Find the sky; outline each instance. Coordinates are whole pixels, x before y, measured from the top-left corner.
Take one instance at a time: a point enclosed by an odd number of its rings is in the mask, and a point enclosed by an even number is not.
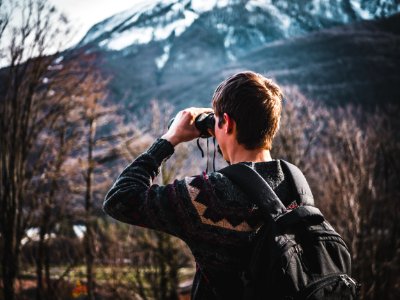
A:
[[[67,17],[73,34],[66,40],[62,42],[62,48],[57,48],[58,43],[54,42],[54,48],[49,49],[48,53],[52,53],[58,50],[62,50],[76,45],[84,36],[93,25],[119,12],[135,7],[135,5],[141,2],[145,2],[150,0],[47,0],[49,4],[55,6],[58,12],[64,13]],[[1,41],[0,49],[6,49],[11,42],[12,26],[20,26],[21,20],[21,14],[20,10],[16,10],[12,15],[11,24],[4,34]],[[9,55],[0,56],[0,68],[10,63]],[[9,0],[12,4],[14,0]]]
[[[71,43],[73,44],[78,42],[93,25],[121,11],[134,7],[136,2],[137,4],[141,0],[49,0],[59,11],[65,13],[69,20],[74,30],[76,30],[76,35]]]

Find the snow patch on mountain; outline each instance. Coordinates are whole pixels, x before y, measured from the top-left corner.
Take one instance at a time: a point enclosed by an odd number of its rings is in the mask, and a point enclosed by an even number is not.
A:
[[[283,31],[287,33],[289,28],[291,24],[291,17],[286,14],[282,12],[269,0],[265,1],[261,0],[251,0],[246,3],[245,7],[248,11],[253,12],[258,8],[270,13],[276,20],[277,23],[281,25],[280,27],[284,30]]]
[[[182,34],[198,17],[196,13],[186,10],[182,12],[183,16],[180,18],[168,24],[164,25],[161,23],[157,25],[153,26],[141,26],[133,27],[120,33],[114,33],[111,40],[105,44],[108,49],[115,50],[120,50],[129,46],[133,44],[146,44],[152,41],[158,41],[167,39],[172,34],[178,36]]]
[[[361,3],[357,0],[350,0],[351,5],[354,11],[362,18],[367,20],[375,18],[374,17],[374,16],[369,10],[361,8]]]
[[[116,15],[97,25],[87,35],[81,43],[86,43],[92,41],[101,36],[102,33],[109,32],[110,37],[100,42],[98,46],[107,48],[111,50],[121,50],[133,44],[139,45],[155,41],[165,40],[173,34],[179,36],[198,18],[200,13],[217,5],[215,0],[212,7],[203,5],[209,2],[204,0],[202,6],[199,0],[190,3],[195,4],[195,9],[186,9],[185,6],[191,1],[166,0],[161,2],[158,0],[154,0],[147,3],[141,3],[131,10],[126,11]],[[165,8],[169,8],[167,12],[161,15],[157,13]]]
[[[141,13],[154,9],[155,5],[161,0],[142,0],[135,4],[133,8],[119,13],[93,26],[86,35],[80,43],[84,44],[88,43],[96,39],[101,36],[104,32],[109,32],[122,24],[124,24],[129,21],[130,22],[135,22],[140,17]]]
[[[170,44],[163,46],[163,54],[155,59],[155,62],[158,69],[161,70],[165,65],[169,58],[171,46]]]
[[[209,11],[210,11],[216,7],[219,8],[226,7],[226,6],[235,1],[229,0],[206,0],[208,1],[202,0],[192,0],[190,5],[193,10],[199,13],[203,13]]]
[[[102,46],[107,46],[107,48],[114,50],[120,50],[133,44],[145,44],[149,43],[152,39],[153,29],[149,27],[145,28],[132,28],[131,30],[123,32],[123,33],[113,37],[111,40],[107,40],[108,42],[102,44]]]
[[[224,40],[224,47],[225,47],[228,59],[232,61],[236,60],[236,58],[232,51],[230,49],[231,45],[235,44],[236,42],[235,36],[234,33],[234,28],[231,27],[229,28]]]
[[[109,35],[100,42],[98,46],[112,50],[120,50],[134,44],[146,44],[152,41],[158,41],[166,39],[173,33],[177,36],[181,35],[200,15],[215,8],[222,8],[230,5],[239,3],[240,0],[159,0],[144,0],[137,3],[133,8],[115,15],[93,26],[80,43],[82,45],[92,42],[104,35]]]

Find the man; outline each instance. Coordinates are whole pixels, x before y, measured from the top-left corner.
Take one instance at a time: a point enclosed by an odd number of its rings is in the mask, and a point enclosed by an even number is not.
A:
[[[195,258],[198,267],[192,289],[192,299],[241,299],[243,284],[240,275],[247,265],[251,256],[251,243],[253,235],[261,225],[261,216],[251,199],[225,176],[218,172],[189,177],[164,186],[152,185],[152,181],[158,173],[161,163],[174,153],[174,147],[180,143],[192,140],[199,136],[199,132],[194,125],[194,120],[200,113],[214,111],[216,120],[213,134],[216,139],[225,160],[231,164],[243,163],[252,167],[265,179],[286,206],[290,204],[293,192],[279,160],[272,160],[270,153],[273,139],[279,127],[281,111],[282,94],[280,88],[270,80],[254,72],[241,72],[228,78],[219,85],[214,94],[212,102],[213,110],[206,108],[190,108],[179,112],[168,131],[123,171],[107,195],[104,204],[104,210],[112,217],[123,222],[167,232],[184,240],[190,248]]]

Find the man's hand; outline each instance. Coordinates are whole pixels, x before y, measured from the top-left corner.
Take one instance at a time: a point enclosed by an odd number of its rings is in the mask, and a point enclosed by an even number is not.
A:
[[[186,142],[194,139],[200,136],[200,132],[195,126],[195,120],[197,116],[203,113],[213,112],[213,109],[209,108],[199,108],[191,107],[193,108],[188,108],[179,112],[176,116],[174,120],[166,134],[160,137],[167,140],[174,146],[182,142]]]

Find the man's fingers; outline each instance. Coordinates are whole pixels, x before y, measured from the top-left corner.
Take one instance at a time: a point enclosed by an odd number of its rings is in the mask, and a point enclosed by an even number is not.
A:
[[[206,108],[190,107],[192,108],[188,108],[187,110],[197,114],[208,112],[213,112],[213,109],[211,108]]]
[[[211,108],[199,108],[199,111],[204,112],[213,112],[213,109]]]

